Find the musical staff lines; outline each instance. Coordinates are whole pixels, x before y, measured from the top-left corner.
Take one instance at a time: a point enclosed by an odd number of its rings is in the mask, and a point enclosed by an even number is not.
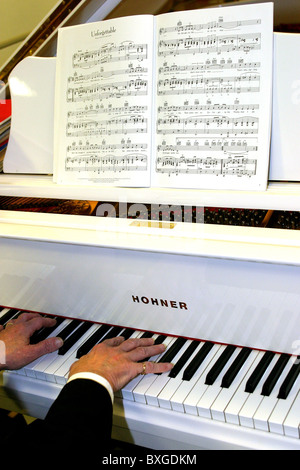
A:
[[[81,68],[83,69],[90,68],[103,64],[126,61],[134,61],[132,60],[142,61],[148,58],[148,44],[136,44],[130,40],[119,45],[115,43],[109,43],[104,45],[100,48],[95,50],[73,53],[72,64],[74,69]]]
[[[161,95],[188,94],[193,94],[236,93],[254,93],[260,91],[260,78],[259,74],[246,74],[236,77],[214,77],[206,78],[202,77],[196,78],[168,78],[158,81],[158,94]]]
[[[144,96],[148,95],[148,84],[147,80],[139,79],[134,80],[130,80],[121,82],[104,84],[95,84],[87,86],[81,86],[77,88],[68,88],[67,93],[67,102],[91,101],[98,100],[106,98],[118,98],[126,96]]]
[[[190,55],[215,53],[220,54],[224,52],[239,52],[248,53],[254,50],[259,50],[261,47],[261,35],[257,33],[247,33],[249,34],[234,35],[230,36],[226,35],[222,36],[213,35],[203,38],[202,37],[194,38],[160,40],[158,51],[158,55],[164,57],[180,55]]]
[[[119,134],[123,135],[137,133],[147,133],[148,127],[147,119],[141,116],[133,117],[129,117],[124,117],[116,118],[100,121],[90,121],[68,122],[67,127],[67,137],[95,136],[108,135],[114,135]]]
[[[236,140],[230,140],[226,138],[222,138],[198,139],[192,142],[189,140],[181,138],[176,141],[175,145],[168,145],[164,140],[158,147],[158,151],[167,154],[178,154],[181,152],[199,152],[203,151],[208,152],[222,152],[230,154],[245,154],[248,152],[256,152],[258,148],[257,138],[252,138]]]
[[[169,176],[182,174],[189,175],[212,175],[225,177],[230,175],[239,177],[244,176],[250,177],[256,175],[257,165],[257,160],[244,157],[229,157],[228,159],[220,158],[213,158],[209,157],[205,158],[200,158],[196,156],[188,158],[183,156],[178,158],[170,156],[165,156],[167,157],[158,158],[156,162],[156,169],[157,173],[163,173]]]
[[[200,31],[205,33],[214,30],[230,30],[243,27],[250,26],[261,25],[261,19],[254,19],[231,21],[224,21],[224,17],[220,16],[217,21],[211,21],[206,23],[200,24],[193,24],[191,23],[183,24],[181,20],[177,22],[176,26],[166,27],[160,28],[160,35],[168,34],[172,33],[181,34],[188,34],[200,32]]]
[[[201,134],[212,134],[220,136],[226,135],[231,136],[254,134],[258,134],[258,118],[256,117],[246,116],[234,118],[226,116],[200,116],[195,117],[177,118],[179,117],[162,118],[158,119],[157,133],[164,135],[178,133],[183,135],[190,134],[196,135]]]
[[[260,168],[258,163],[261,150],[261,115],[264,108],[264,97],[261,96],[264,84],[264,63],[263,48],[264,31],[263,20],[252,8],[251,15],[237,19],[238,15],[226,14],[229,10],[225,10],[212,21],[197,21],[196,17],[184,12],[159,25],[157,43],[157,111],[156,130],[157,138],[155,171],[157,184],[169,187],[201,187],[202,180],[205,187],[210,187],[215,178],[223,181],[228,180],[230,189],[238,178],[247,181],[256,177]],[[214,17],[208,13],[206,19]]]
[[[106,172],[121,173],[125,171],[128,172],[146,172],[148,167],[147,157],[144,155],[135,154],[131,155],[130,154],[125,156],[113,156],[115,155],[100,156],[96,155],[92,156],[87,156],[67,157],[65,161],[65,171],[78,172],[85,172],[98,174],[105,174]]]

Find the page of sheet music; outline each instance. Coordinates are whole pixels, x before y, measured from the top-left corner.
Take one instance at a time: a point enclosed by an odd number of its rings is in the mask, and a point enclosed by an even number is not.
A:
[[[153,169],[152,185],[160,187],[264,190],[267,184],[268,174],[271,116],[273,15],[273,4],[258,4],[171,13],[157,17],[157,143],[156,160]]]
[[[54,179],[59,183],[104,184],[129,187],[150,185],[150,159],[152,139],[151,116],[153,77],[153,16],[140,16],[138,17],[124,18],[63,28],[59,32],[58,48],[55,111],[55,154]]]

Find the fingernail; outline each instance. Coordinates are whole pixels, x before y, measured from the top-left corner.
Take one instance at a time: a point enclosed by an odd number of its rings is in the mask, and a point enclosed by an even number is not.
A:
[[[60,348],[63,344],[64,342],[62,338],[58,337],[55,339],[55,343],[54,343],[57,348]]]

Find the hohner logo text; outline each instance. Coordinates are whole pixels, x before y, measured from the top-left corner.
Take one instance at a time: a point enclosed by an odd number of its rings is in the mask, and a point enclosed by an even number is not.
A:
[[[132,295],[132,298],[133,302],[147,304],[155,306],[159,306],[173,308],[177,308],[181,309],[188,310],[187,304],[184,302],[179,302],[174,300],[170,300],[154,298],[149,298],[144,296],[142,297]]]

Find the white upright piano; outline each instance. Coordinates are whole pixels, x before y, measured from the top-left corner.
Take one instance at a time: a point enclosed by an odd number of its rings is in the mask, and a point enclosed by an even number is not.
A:
[[[299,368],[300,348],[300,231],[276,228],[233,226],[183,222],[184,208],[192,206],[199,209],[206,207],[300,211],[300,183],[270,183],[266,192],[142,189],[54,185],[51,176],[0,174],[0,196],[13,197],[101,201],[103,205],[98,207],[98,215],[110,206],[110,201],[127,204],[127,214],[137,218],[104,217],[0,210],[0,322],[23,311],[37,312],[54,316],[63,320],[51,334],[56,335],[73,325],[73,332],[80,332],[64,354],[54,353],[18,371],[6,372],[1,376],[0,407],[22,412],[36,418],[43,418],[66,381],[69,365],[79,357],[79,352],[96,334],[100,342],[108,333],[138,335],[149,332],[164,341],[172,352],[177,375],[140,376],[118,393],[115,399],[113,438],[154,449],[300,449],[300,381]],[[160,205],[166,214],[177,209],[176,220],[148,220],[137,216],[144,204]],[[104,325],[105,333],[99,331]]]

